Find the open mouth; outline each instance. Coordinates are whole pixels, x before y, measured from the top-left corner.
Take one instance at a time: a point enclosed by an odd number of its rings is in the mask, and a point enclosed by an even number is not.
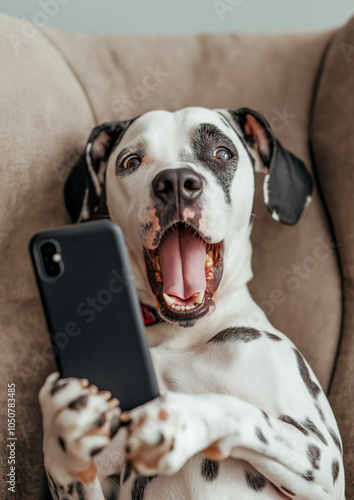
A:
[[[182,326],[191,326],[199,319],[215,308],[215,293],[221,280],[223,268],[223,241],[213,244],[209,243],[198,233],[186,224],[182,223],[177,223],[168,228],[162,236],[160,243],[156,249],[145,249],[144,253],[149,283],[158,301],[160,314],[168,321],[178,322]]]

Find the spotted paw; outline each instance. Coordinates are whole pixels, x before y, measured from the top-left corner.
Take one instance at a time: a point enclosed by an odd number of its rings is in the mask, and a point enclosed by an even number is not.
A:
[[[184,396],[169,393],[129,412],[122,413],[120,418],[124,422],[129,422],[126,452],[126,458],[139,473],[146,475],[152,475],[157,473],[172,474],[176,472],[184,465],[185,461],[198,451],[196,445],[198,437],[188,411],[181,411],[181,409],[186,410],[185,406],[180,406],[179,401]]]
[[[48,377],[39,394],[39,398],[43,419],[44,441],[43,445],[46,469],[62,471],[73,477],[78,478],[83,482],[91,482],[96,474],[96,469],[94,464],[93,457],[106,447],[117,432],[120,424],[119,418],[120,412],[118,400],[111,397],[111,393],[107,391],[99,391],[97,387],[89,384],[88,380],[74,378],[60,379],[58,373],[53,373]]]

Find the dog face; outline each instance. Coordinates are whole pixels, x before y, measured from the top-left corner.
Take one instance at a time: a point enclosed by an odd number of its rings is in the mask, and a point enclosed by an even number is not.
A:
[[[65,188],[66,202],[69,211],[75,221],[86,220],[98,204],[100,194],[99,173],[104,167],[107,203],[111,219],[122,227],[128,247],[135,256],[157,302],[160,315],[166,320],[184,326],[191,326],[214,310],[218,290],[224,274],[232,274],[240,258],[240,248],[248,234],[254,195],[254,169],[267,169],[264,192],[266,204],[275,219],[290,224],[297,221],[311,193],[311,180],[303,164],[277,142],[264,118],[255,112],[245,109],[234,111],[187,108],[175,112],[153,111],[127,122],[116,122],[97,127],[91,134],[84,154],[72,171]]]

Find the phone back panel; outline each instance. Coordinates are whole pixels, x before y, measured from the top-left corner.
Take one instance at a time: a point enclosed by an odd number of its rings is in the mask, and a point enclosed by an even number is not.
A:
[[[136,292],[122,233],[118,226],[107,220],[92,222],[50,230],[37,234],[31,241],[31,252],[49,330],[61,377],[71,377],[86,378],[101,390],[108,390],[119,399],[123,410],[131,409],[158,396],[158,389],[148,349],[139,301]],[[43,279],[39,258],[40,243],[47,239],[54,239],[59,243],[64,269],[62,276],[54,280]]]

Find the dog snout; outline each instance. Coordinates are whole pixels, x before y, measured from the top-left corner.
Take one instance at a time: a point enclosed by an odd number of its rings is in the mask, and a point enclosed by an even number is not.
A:
[[[190,168],[178,168],[176,169],[166,169],[159,173],[154,179],[152,184],[154,195],[161,200],[167,205],[175,205],[177,206],[181,204],[186,205],[193,203],[201,196],[203,189],[203,182],[201,176]]]

